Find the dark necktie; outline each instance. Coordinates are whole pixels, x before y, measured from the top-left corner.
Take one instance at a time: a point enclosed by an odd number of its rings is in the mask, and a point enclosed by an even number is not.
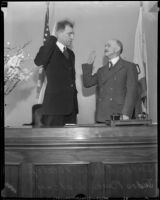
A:
[[[113,65],[111,61],[109,61],[109,69],[110,71],[113,67]]]
[[[69,58],[69,54],[66,47],[63,48],[63,53],[67,59]]]

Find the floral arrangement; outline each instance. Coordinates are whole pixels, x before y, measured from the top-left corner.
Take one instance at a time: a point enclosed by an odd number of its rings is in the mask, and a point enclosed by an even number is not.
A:
[[[33,73],[33,72],[28,70],[27,68],[23,68],[23,64],[26,60],[30,59],[30,55],[28,54],[26,57],[24,50],[24,48],[31,42],[28,42],[24,44],[22,48],[20,48],[14,47],[16,48],[5,47],[5,50],[8,51],[6,56],[5,54],[4,57],[4,94],[7,95],[16,87],[19,82],[28,80]],[[10,44],[8,41],[8,45]]]

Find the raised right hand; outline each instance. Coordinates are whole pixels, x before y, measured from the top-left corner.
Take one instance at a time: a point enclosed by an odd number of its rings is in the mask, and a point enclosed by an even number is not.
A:
[[[96,51],[94,49],[90,54],[88,59],[87,62],[89,64],[93,64],[96,57]]]
[[[53,27],[52,34],[50,35],[56,36],[56,22],[55,22]]]

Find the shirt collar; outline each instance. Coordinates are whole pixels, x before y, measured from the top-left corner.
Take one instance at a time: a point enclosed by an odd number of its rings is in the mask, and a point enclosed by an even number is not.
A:
[[[58,46],[62,53],[63,53],[64,49],[65,46],[60,42],[58,40],[56,43],[57,47]]]
[[[116,63],[117,63],[120,58],[119,56],[116,57],[111,59],[110,62],[112,62],[113,67]]]

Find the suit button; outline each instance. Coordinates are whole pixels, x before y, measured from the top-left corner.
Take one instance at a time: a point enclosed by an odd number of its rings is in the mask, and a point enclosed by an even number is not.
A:
[[[70,87],[73,87],[73,84],[71,84]]]
[[[100,101],[103,99],[99,98],[99,102]]]
[[[116,77],[114,77],[114,80],[116,80]]]
[[[110,98],[110,101],[112,101],[112,98]]]
[[[110,88],[111,91],[113,88]]]

